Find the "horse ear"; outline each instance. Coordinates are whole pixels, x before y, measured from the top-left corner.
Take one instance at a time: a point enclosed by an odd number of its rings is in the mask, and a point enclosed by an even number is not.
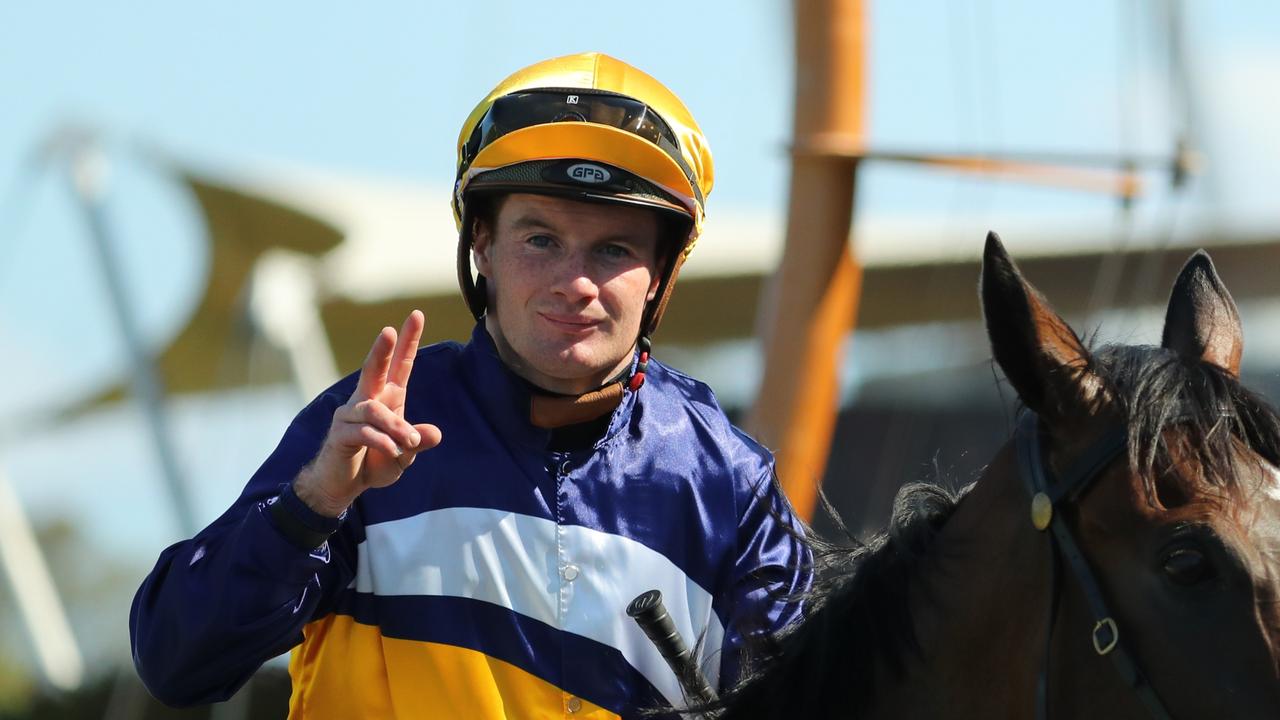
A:
[[[1162,346],[1174,350],[1186,359],[1214,364],[1234,376],[1238,376],[1243,348],[1243,333],[1237,308],[1225,286],[1220,279],[1208,254],[1202,249],[1194,253],[1184,266],[1175,282],[1170,298],[1162,338]]]
[[[1075,333],[1030,283],[1025,280],[1006,252],[998,236],[990,231],[986,241],[981,278],[981,297],[986,326],[994,358],[1027,407],[1047,418],[1061,418],[1072,409],[1091,405],[1099,399],[1102,387],[1100,379],[1089,371],[1091,360],[1089,353]]]

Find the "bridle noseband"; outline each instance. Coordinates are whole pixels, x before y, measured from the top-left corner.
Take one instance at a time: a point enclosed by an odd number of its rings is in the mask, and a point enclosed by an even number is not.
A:
[[[1120,639],[1118,626],[1107,606],[1095,577],[1066,522],[1056,510],[1077,500],[1109,464],[1127,450],[1127,435],[1123,427],[1112,426],[1075,460],[1063,476],[1050,483],[1052,472],[1046,465],[1041,451],[1039,417],[1029,410],[1022,413],[1015,431],[1018,472],[1031,498],[1031,521],[1038,531],[1050,531],[1052,562],[1050,600],[1046,633],[1046,652],[1037,683],[1036,720],[1048,720],[1048,667],[1059,593],[1058,582],[1060,558],[1065,558],[1084,594],[1095,622],[1092,632],[1093,647],[1099,656],[1110,656],[1116,669],[1124,681],[1137,695],[1152,716],[1158,720],[1173,720]]]

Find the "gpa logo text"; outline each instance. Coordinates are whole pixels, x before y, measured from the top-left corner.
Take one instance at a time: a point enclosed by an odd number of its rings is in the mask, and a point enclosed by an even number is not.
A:
[[[576,181],[595,184],[602,183],[609,181],[611,176],[608,170],[598,165],[586,163],[579,163],[571,166],[566,171],[570,178]]]

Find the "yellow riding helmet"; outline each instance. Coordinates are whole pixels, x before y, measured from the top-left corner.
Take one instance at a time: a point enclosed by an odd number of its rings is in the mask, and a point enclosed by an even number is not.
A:
[[[704,135],[680,99],[654,78],[623,62],[601,53],[584,53],[542,61],[512,74],[489,93],[469,115],[459,135],[457,170],[452,206],[459,232],[458,275],[464,297],[477,320],[483,315],[486,303],[484,284],[473,279],[470,260],[472,240],[467,201],[479,194],[520,192],[559,195],[575,199],[645,206],[683,218],[689,231],[677,239],[654,302],[647,309],[641,335],[648,335],[656,328],[681,265],[697,242],[705,213],[705,198],[711,191],[714,177],[712,157]]]

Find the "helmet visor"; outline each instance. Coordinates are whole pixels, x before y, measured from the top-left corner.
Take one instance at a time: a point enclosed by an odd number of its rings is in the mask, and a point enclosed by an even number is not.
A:
[[[658,113],[644,103],[625,96],[604,92],[579,89],[543,89],[509,94],[495,99],[463,147],[458,179],[463,177],[473,161],[485,147],[507,134],[532,126],[560,122],[585,122],[603,125],[634,134],[657,146],[678,165],[688,181],[698,201],[702,202],[701,190],[681,152],[675,134]]]

